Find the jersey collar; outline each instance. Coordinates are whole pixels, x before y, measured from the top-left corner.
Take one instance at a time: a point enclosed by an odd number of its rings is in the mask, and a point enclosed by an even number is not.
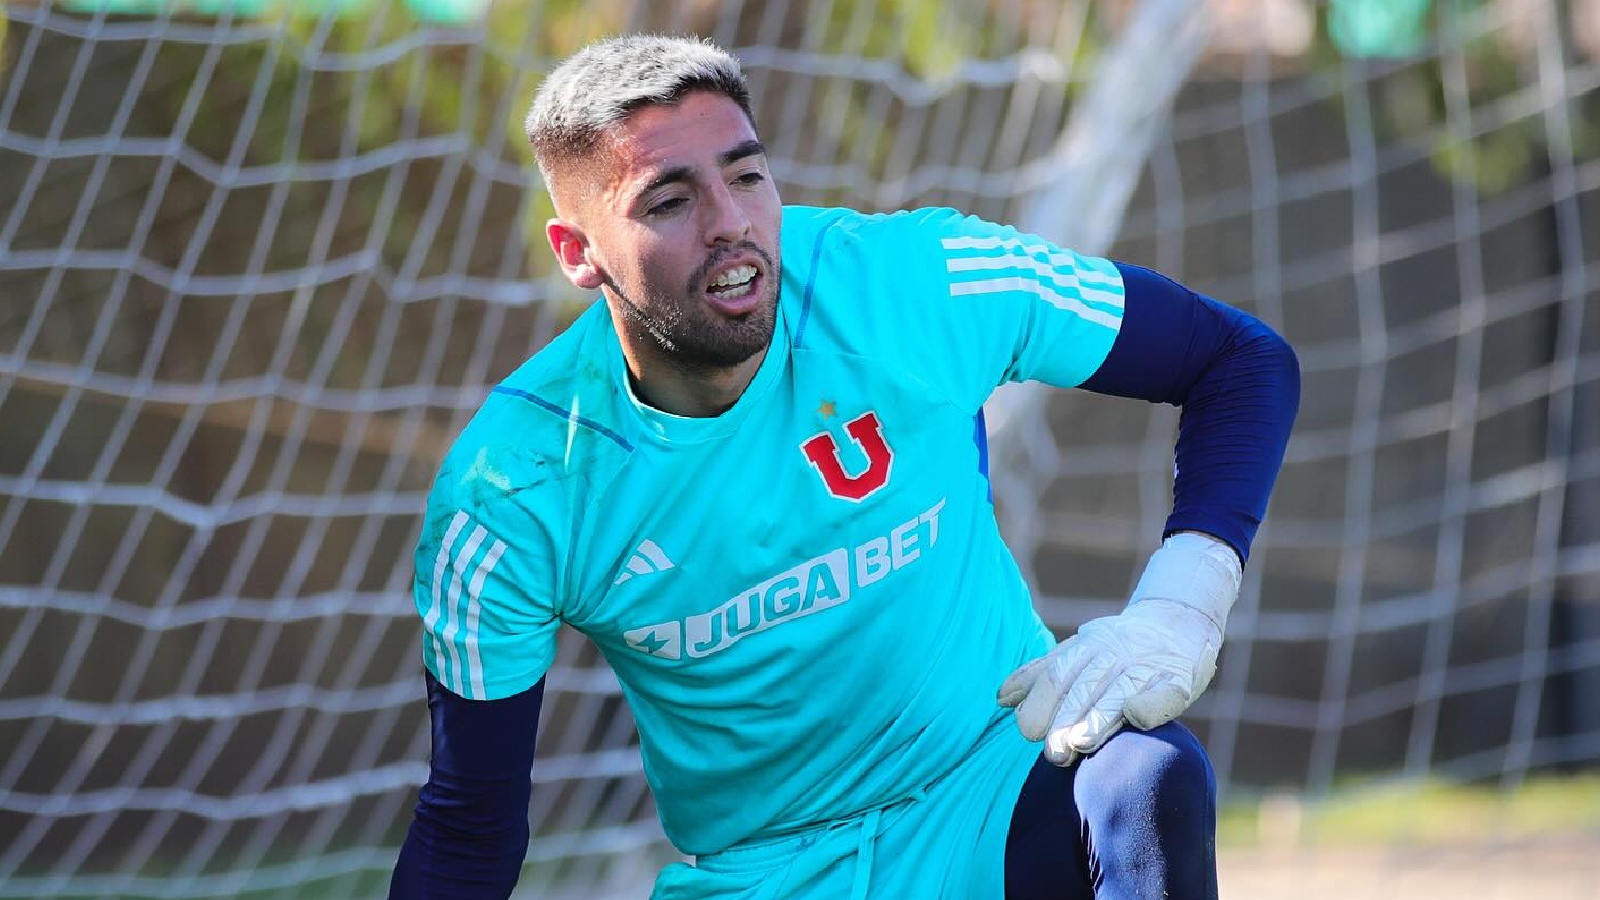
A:
[[[644,435],[658,443],[677,444],[698,443],[723,437],[735,430],[777,382],[790,356],[792,340],[786,326],[784,304],[781,293],[776,312],[772,342],[756,374],[734,405],[720,415],[712,417],[683,417],[659,410],[642,401],[633,391],[619,339],[609,316],[605,316],[606,341],[610,375],[618,384],[633,412],[632,418]]]

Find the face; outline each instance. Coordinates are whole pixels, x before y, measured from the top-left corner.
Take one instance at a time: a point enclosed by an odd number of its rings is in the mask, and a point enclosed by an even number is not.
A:
[[[739,105],[719,93],[696,90],[676,104],[641,107],[613,129],[596,171],[577,176],[594,178],[593,190],[580,192],[569,213],[547,225],[547,235],[568,277],[579,287],[604,289],[628,344],[637,352],[691,370],[720,370],[739,366],[766,348],[772,337],[780,278],[779,239],[781,207],[763,149]]]

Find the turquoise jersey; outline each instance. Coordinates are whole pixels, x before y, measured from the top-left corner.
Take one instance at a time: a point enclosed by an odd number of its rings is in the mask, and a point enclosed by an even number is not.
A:
[[[1051,644],[998,530],[974,437],[974,415],[1001,382],[1032,379],[1068,388],[1091,376],[1108,353],[1121,321],[1124,288],[1114,265],[945,208],[874,216],[846,210],[788,207],[781,229],[782,282],[775,338],[751,384],[731,410],[715,418],[677,418],[641,404],[630,391],[618,338],[602,301],[496,388],[447,454],[431,495],[416,559],[415,599],[424,622],[424,663],[447,688],[469,699],[499,699],[528,689],[547,672],[562,623],[591,638],[615,670],[638,725],[644,769],[668,837],[684,852],[701,856],[892,803],[955,768],[999,716],[995,693],[1007,673]]]

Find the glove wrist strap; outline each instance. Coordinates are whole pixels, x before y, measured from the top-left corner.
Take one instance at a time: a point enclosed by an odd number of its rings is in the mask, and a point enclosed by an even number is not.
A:
[[[1170,535],[1152,555],[1132,595],[1131,606],[1145,599],[1165,599],[1183,604],[1203,614],[1217,626],[1219,634],[1225,633],[1227,616],[1238,595],[1242,579],[1242,569],[1238,556],[1230,546],[1210,536],[1191,532]]]

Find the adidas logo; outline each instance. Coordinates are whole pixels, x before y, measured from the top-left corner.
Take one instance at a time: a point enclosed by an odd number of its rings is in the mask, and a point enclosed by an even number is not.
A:
[[[623,571],[615,578],[614,585],[619,585],[634,577],[654,574],[674,568],[674,564],[653,540],[645,539],[636,548]]]

